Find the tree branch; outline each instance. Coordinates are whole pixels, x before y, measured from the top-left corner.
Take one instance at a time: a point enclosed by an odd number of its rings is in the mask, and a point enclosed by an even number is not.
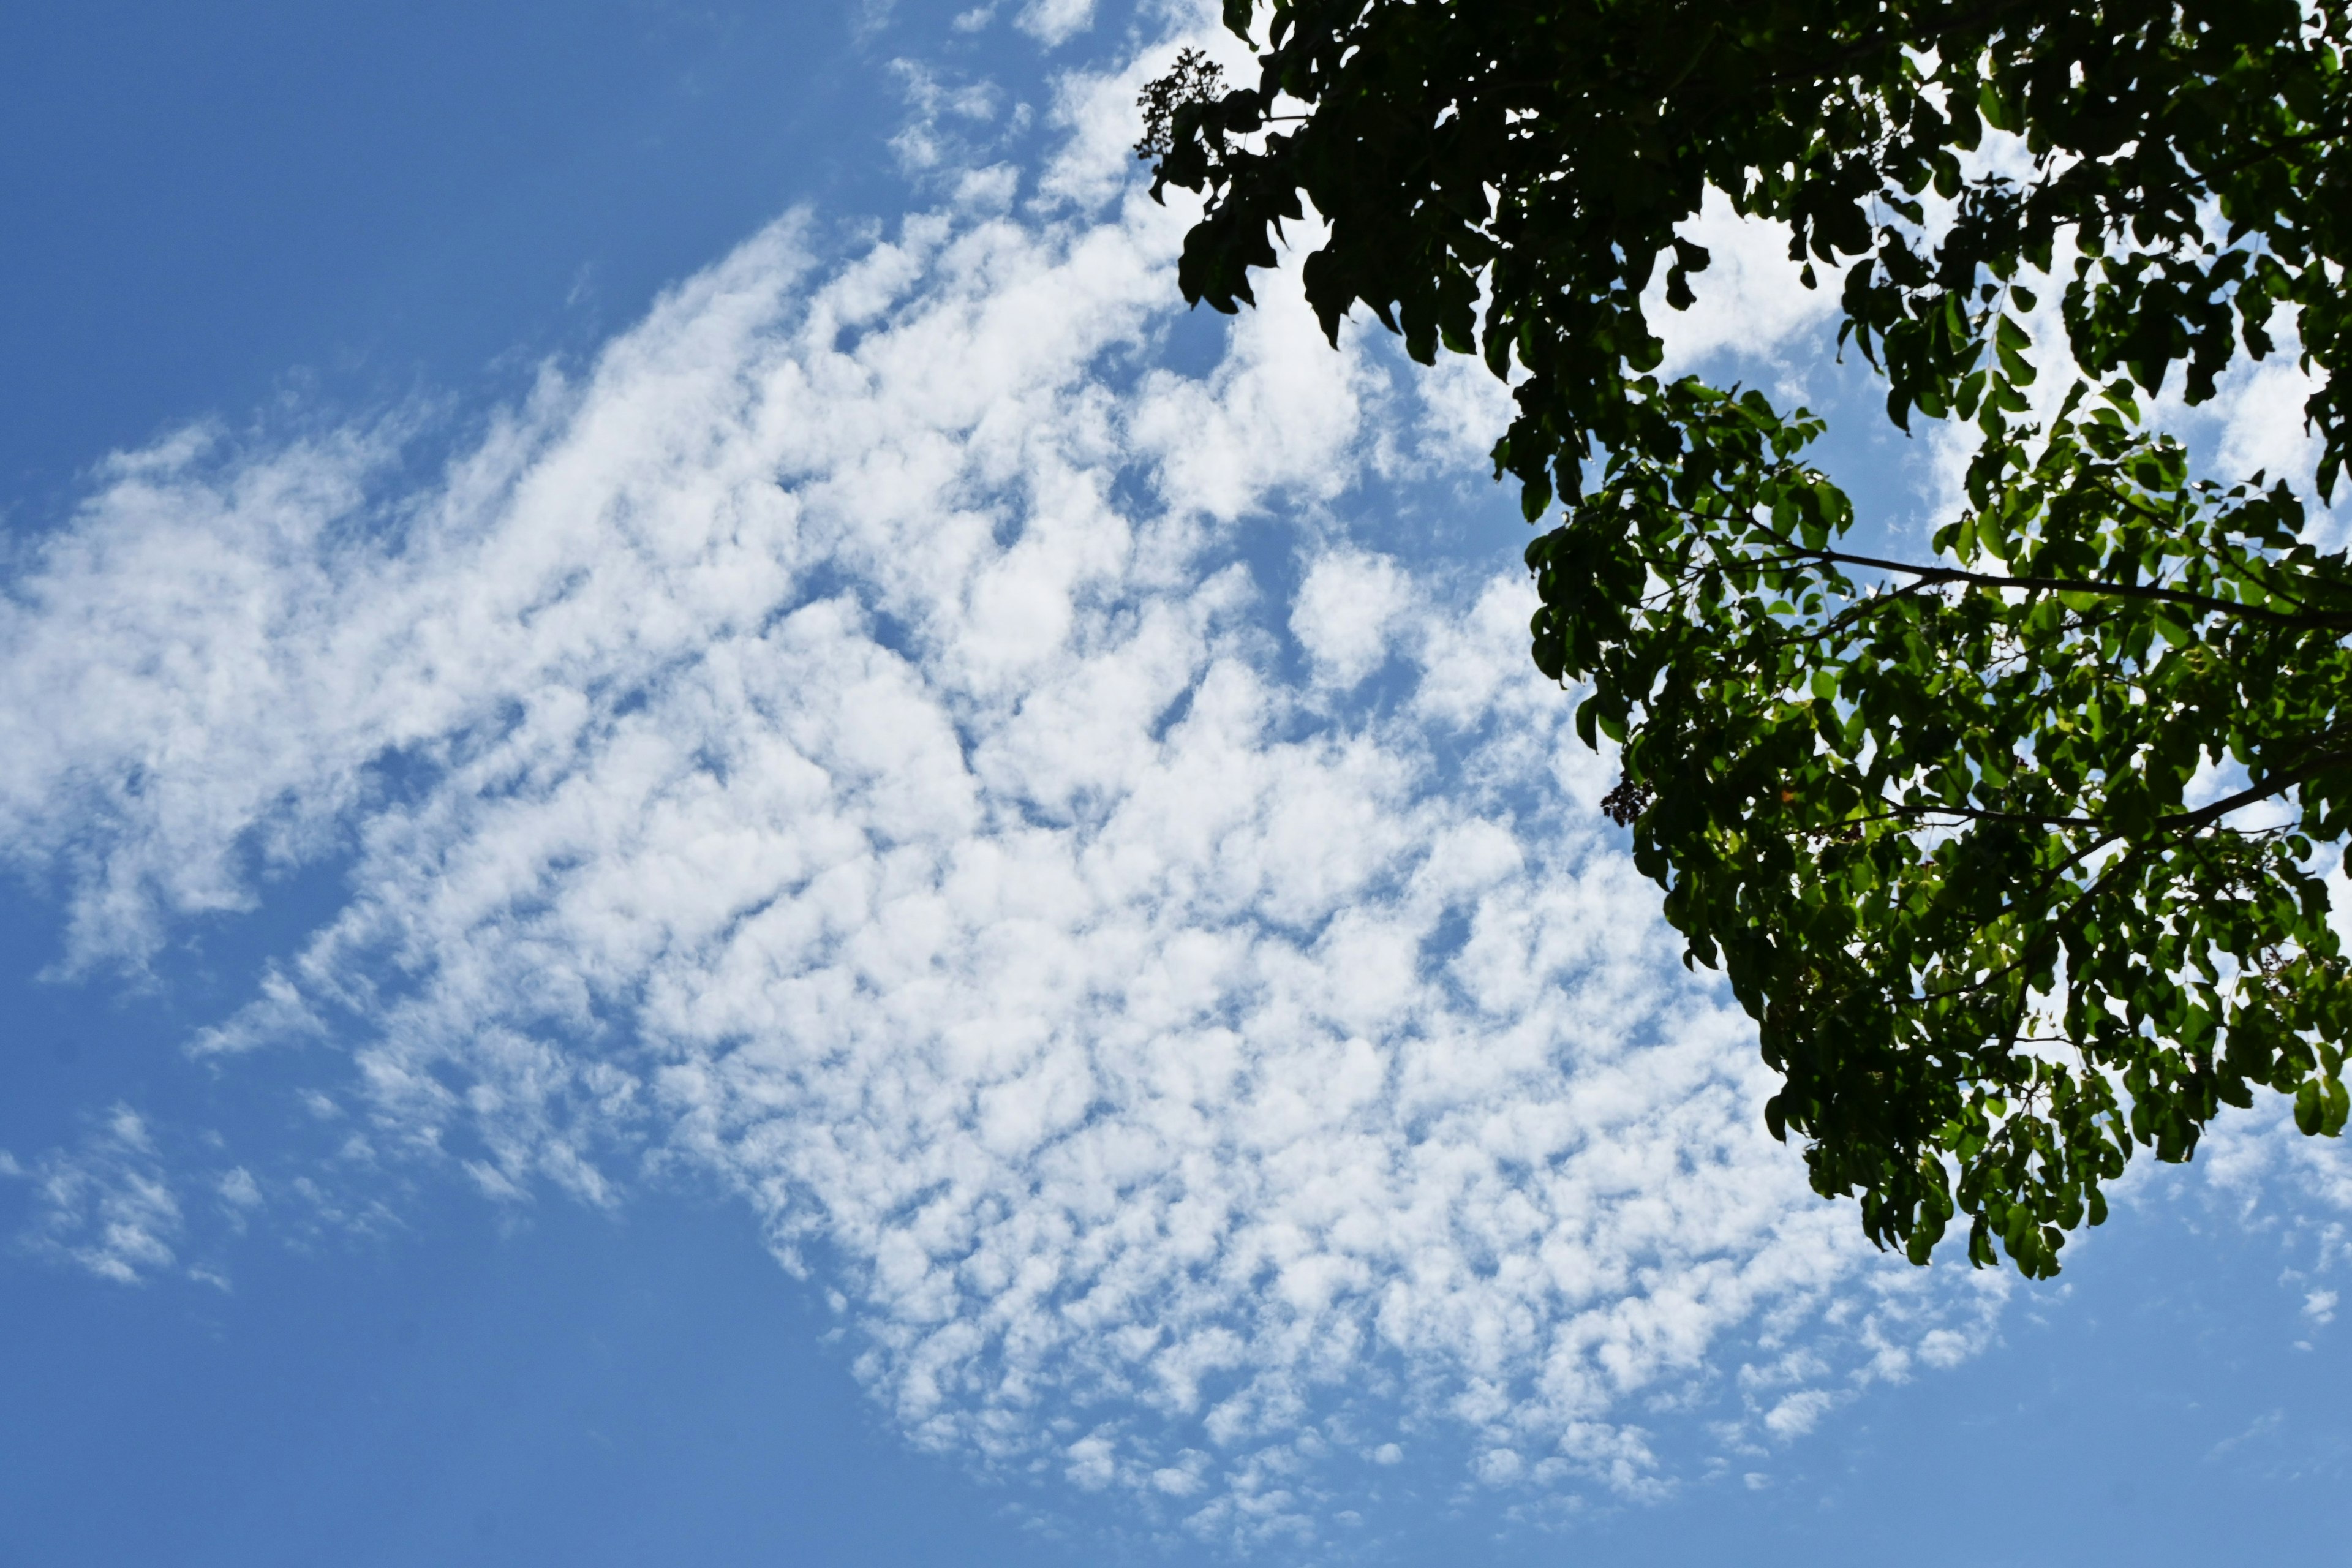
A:
[[[1953,581],[1993,588],[2014,588],[2035,592],[2078,593],[2178,604],[2194,608],[2258,619],[2293,627],[2352,630],[2352,613],[2311,613],[2296,615],[2158,585],[1981,573],[1956,567],[1929,566],[1798,544],[1774,533],[1781,548],[1800,558],[1902,573],[1915,577],[1922,587]]]

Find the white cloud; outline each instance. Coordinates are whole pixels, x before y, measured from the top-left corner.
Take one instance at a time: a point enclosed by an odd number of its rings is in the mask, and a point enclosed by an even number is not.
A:
[[[1322,553],[1305,574],[1288,621],[1292,632],[1307,653],[1318,683],[1354,686],[1374,671],[1391,656],[1394,625],[1407,606],[1410,589],[1398,565],[1386,556],[1342,549]]]
[[[2294,343],[2262,363],[2245,363],[2218,390],[2212,412],[2221,425],[2217,467],[2221,473],[2240,481],[2262,471],[2272,482],[2283,478],[2306,487],[2316,469],[2321,442],[2305,423],[2305,405],[2315,388],[2315,380],[2296,363]]]
[[[1802,280],[1803,263],[1790,260],[1787,226],[1739,216],[1721,192],[1707,190],[1699,215],[1678,227],[1681,236],[1709,251],[1709,267],[1689,279],[1694,303],[1680,312],[1664,304],[1668,258],[1664,258],[1643,301],[1645,312],[1667,353],[1662,374],[1696,372],[1702,362],[1727,353],[1778,363],[1801,343],[1805,359],[1818,355],[1823,328],[1834,319],[1842,274],[1816,262],[1817,287],[1807,289]]]
[[[1015,16],[1015,25],[1049,47],[1059,46],[1092,26],[1094,7],[1093,0],[1033,0]]]
[[[1479,1456],[1472,1468],[1478,1478],[1490,1485],[1503,1485],[1517,1479],[1524,1472],[1526,1467],[1522,1457],[1509,1447],[1491,1448]]]
[[[900,58],[891,63],[909,110],[908,121],[889,142],[903,172],[920,174],[948,163],[969,161],[971,138],[998,117],[1000,90],[988,80],[949,80],[938,69],[921,61]]]
[[[185,1226],[181,1207],[142,1117],[118,1104],[70,1151],[55,1151],[25,1172],[10,1162],[7,1175],[31,1178],[35,1188],[36,1216],[24,1239],[37,1250],[59,1257],[110,1280],[130,1285],[174,1268]]]
[[[2306,1137],[2293,1124],[2291,1099],[2284,1096],[2259,1098],[2252,1110],[2223,1114],[2208,1131],[2196,1155],[2210,1187],[2242,1205],[2253,1205],[2267,1196],[2292,1196],[2319,1210],[2352,1211],[2352,1157],[2342,1140]]]
[[[430,487],[396,488],[394,430],[242,448],[200,435],[121,460],[0,610],[0,845],[69,890],[75,964],[139,964],[187,920],[265,900],[278,868],[348,854],[350,901],[194,1048],[221,1054],[326,1035],[350,1068],[311,1103],[365,1121],[335,1173],[211,1179],[240,1215],[284,1190],[322,1215],[386,1159],[439,1162],[506,1201],[550,1185],[601,1204],[666,1167],[715,1173],[743,1194],[780,1257],[824,1276],[860,1339],[859,1372],[913,1440],[1169,1509],[1202,1532],[1245,1539],[1305,1530],[1331,1491],[1298,1479],[1337,1452],[1390,1464],[1402,1420],[1444,1420],[1474,1476],[1518,1486],[1583,1475],[1635,1493],[1659,1484],[1651,1439],[1621,1415],[1629,1396],[1706,1381],[1719,1348],[1744,1336],[1842,1386],[1952,1353],[1990,1309],[1874,1259],[1759,1124],[1766,1079],[1738,1012],[1679,968],[1655,899],[1591,806],[1607,780],[1525,657],[1526,584],[1394,554],[1366,479],[1376,423],[1423,417],[1358,351],[1335,356],[1279,279],[1206,377],[1133,372],[1168,312],[1181,218],[1128,191],[1094,214],[1073,182],[1053,218],[966,204],[828,269],[782,224],[673,294],[576,383],[555,375]],[[181,1218],[165,1182],[119,1136],[55,1205],[54,1242],[104,1272],[168,1266]],[[1273,603],[1254,567],[1269,545],[1305,566],[1296,600]],[[1784,1435],[1826,1394],[1789,1386],[1759,1419]],[[1339,689],[1393,659],[1402,696],[1352,701]],[[1325,689],[1285,684],[1286,635]]]
[[[1836,1395],[1826,1390],[1810,1389],[1789,1395],[1779,1401],[1765,1416],[1763,1425],[1775,1436],[1785,1439],[1809,1433],[1837,1402]]]
[[[238,1210],[251,1209],[259,1206],[263,1200],[257,1183],[248,1171],[241,1167],[234,1167],[218,1182],[218,1192],[223,1202]]]

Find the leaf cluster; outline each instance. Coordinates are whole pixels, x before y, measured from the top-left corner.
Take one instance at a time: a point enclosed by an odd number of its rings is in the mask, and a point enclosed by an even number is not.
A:
[[[2141,406],[2178,366],[2191,403],[2293,321],[2327,492],[2352,441],[2352,325],[2340,289],[2352,230],[2342,0],[1763,0],[1736,8],[1658,0],[1227,0],[1227,23],[1245,37],[1265,19],[1255,86],[1168,82],[1157,181],[1206,196],[1179,273],[1187,298],[1232,311],[1309,205],[1328,226],[1302,279],[1328,333],[1360,303],[1427,363],[1443,346],[1515,379],[1516,416],[1494,453],[1533,521],[1561,517],[1527,552],[1540,595],[1532,653],[1549,677],[1586,683],[1580,732],[1621,745],[1625,777],[1607,800],[1696,962],[1722,967],[1784,1082],[1766,1110],[1774,1134],[1801,1138],[1818,1190],[1857,1197],[1867,1234],[1922,1262],[1963,1215],[1971,1259],[2046,1276],[2137,1148],[2185,1161],[2221,1107],[2284,1093],[2306,1133],[2343,1131],[2352,982],[2315,866],[2352,814],[2352,563],[2316,550],[2291,485],[2206,480]],[[1841,334],[1885,380],[1890,419],[1970,420],[1978,429],[1964,510],[1917,562],[1853,552],[1851,500],[1808,458],[1822,426],[1754,393],[1664,377],[1651,308],[1687,309],[1711,258],[1680,233],[1710,192],[1786,231],[1808,287],[1840,269]],[[2058,289],[2070,389],[2052,419],[2033,416],[2035,287]],[[2012,139],[2005,174],[1987,132]]]
[[[2042,439],[1988,441],[1969,477],[1970,508],[1944,532],[1937,563],[1910,565],[1841,549],[1853,515],[1845,495],[1804,459],[1819,422],[1685,380],[1662,390],[1691,439],[1678,463],[1620,454],[1588,496],[1528,551],[1543,604],[1534,624],[1537,663],[1591,683],[1576,720],[1586,740],[1621,742],[1627,784],[1651,797],[1632,819],[1636,864],[1667,889],[1665,909],[1696,961],[1721,965],[1785,1084],[1766,1108],[1775,1135],[1801,1134],[1817,1190],[1858,1196],[1867,1234],[1924,1262],[1958,1211],[1970,1218],[1969,1256],[1990,1263],[1996,1240],[2027,1274],[2053,1274],[2066,1229],[2105,1218],[2104,1192],[2137,1145],[2185,1161],[2221,1105],[2248,1106],[2257,1086],[2293,1095],[2305,1131],[2337,1133],[2347,1121],[2342,1043],[2352,1035],[2352,984],[2312,862],[2315,843],[2342,838],[2352,806],[2352,565],[2303,543],[2304,507],[2287,489],[2194,481],[2180,447],[2137,428],[2128,388],[2078,385]],[[2200,805],[2191,791],[2224,758],[2242,767],[2247,785]]]
[[[1710,256],[1677,232],[1715,189],[1739,213],[1786,226],[1792,260],[1843,267],[1845,331],[1887,375],[1891,415],[1942,416],[1960,404],[1998,318],[1982,287],[2074,253],[2063,300],[2074,360],[2095,378],[2123,370],[2151,392],[2180,363],[2191,402],[2203,399],[2240,343],[2262,358],[2279,307],[2295,308],[2305,361],[2324,373],[2312,411],[2326,438],[2324,477],[2343,465],[2352,321],[2337,286],[2352,234],[2343,6],[2286,0],[1767,0],[1738,6],[1666,0],[1227,0],[1226,21],[1244,36],[1267,12],[1257,85],[1177,95],[1155,184],[1204,193],[1208,206],[1185,242],[1179,281],[1187,298],[1229,311],[1252,300],[1249,270],[1274,265],[1281,226],[1313,206],[1329,226],[1301,278],[1328,333],[1360,302],[1429,363],[1440,344],[1526,374],[1497,463],[1522,483],[1531,521],[1558,495],[1573,500],[1597,447],[1671,456],[1677,432],[1651,374],[1663,358],[1643,297],[1663,264],[1666,304],[1684,308]],[[2021,139],[2032,178],[1969,171],[1989,129]],[[1947,233],[1923,237],[1929,192],[1954,208]]]

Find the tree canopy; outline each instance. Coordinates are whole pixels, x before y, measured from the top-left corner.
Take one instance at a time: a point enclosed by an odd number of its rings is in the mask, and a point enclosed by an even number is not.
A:
[[[1783,1083],[1765,1109],[1774,1135],[1800,1140],[1817,1191],[1857,1196],[1868,1237],[1922,1263],[1961,1215],[1970,1258],[2045,1277],[2137,1148],[2185,1161],[2221,1109],[2282,1093],[2306,1134],[2343,1130],[2352,984],[2324,879],[2352,817],[2352,563],[2321,537],[2297,490],[2330,494],[2352,448],[2352,318],[2342,294],[2352,219],[2344,0],[1225,0],[1225,21],[1254,50],[1258,79],[1231,87],[1196,53],[1144,95],[1155,181],[1206,198],[1180,264],[1187,299],[1234,311],[1309,205],[1325,226],[1301,281],[1328,333],[1361,303],[1420,361],[1471,353],[1513,384],[1517,411],[1493,452],[1535,523],[1533,659],[1547,676],[1580,686],[1580,733],[1620,746],[1624,777],[1605,801],[1696,961],[1722,968]],[[1835,283],[1841,345],[1883,380],[1893,423],[1969,427],[1964,507],[1911,557],[1851,549],[1855,507],[1811,457],[1823,422],[1751,390],[1664,375],[1653,308],[1687,309],[1711,259],[1685,233],[1709,191],[1786,233],[1807,287]],[[2149,412],[2169,377],[2199,404],[2234,363],[2284,353],[2308,377],[2309,472],[2212,476]],[[2054,293],[2063,332],[2028,333],[2041,295]]]

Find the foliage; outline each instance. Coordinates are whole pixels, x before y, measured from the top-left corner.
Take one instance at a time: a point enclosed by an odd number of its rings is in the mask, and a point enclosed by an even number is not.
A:
[[[2352,444],[2352,321],[2340,289],[2352,233],[2344,0],[1763,0],[1739,6],[1645,0],[1226,0],[1226,22],[1244,37],[1265,16],[1255,85],[1164,81],[1157,183],[1204,194],[1179,274],[1187,298],[1232,311],[1308,205],[1328,225],[1301,279],[1328,332],[1361,302],[1425,363],[1444,346],[1516,381],[1517,415],[1494,453],[1536,522],[1534,660],[1551,678],[1585,684],[1579,731],[1621,744],[1625,778],[1607,800],[1696,961],[1722,967],[1785,1084],[1766,1108],[1775,1135],[1800,1137],[1818,1191],[1858,1196],[1867,1234],[1924,1263],[1957,1213],[1972,1258],[2043,1277],[2137,1147],[2185,1161],[2220,1107],[2286,1093],[2305,1133],[2343,1130],[2352,983],[2318,871],[2352,814],[2352,563],[2320,550],[2287,479],[2207,480],[2144,406],[2178,363],[2189,403],[2289,330],[2309,376],[2317,488],[2330,492]],[[1840,334],[1885,382],[1887,414],[1973,426],[1965,510],[1911,562],[1849,550],[1853,504],[1806,456],[1822,425],[1759,394],[1662,376],[1651,308],[1687,308],[1709,256],[1679,232],[1713,189],[1742,215],[1784,226],[1808,287],[1842,269]],[[2032,342],[2035,289],[2057,289],[2064,342]],[[2045,369],[2067,390],[2037,412],[2030,389]]]

